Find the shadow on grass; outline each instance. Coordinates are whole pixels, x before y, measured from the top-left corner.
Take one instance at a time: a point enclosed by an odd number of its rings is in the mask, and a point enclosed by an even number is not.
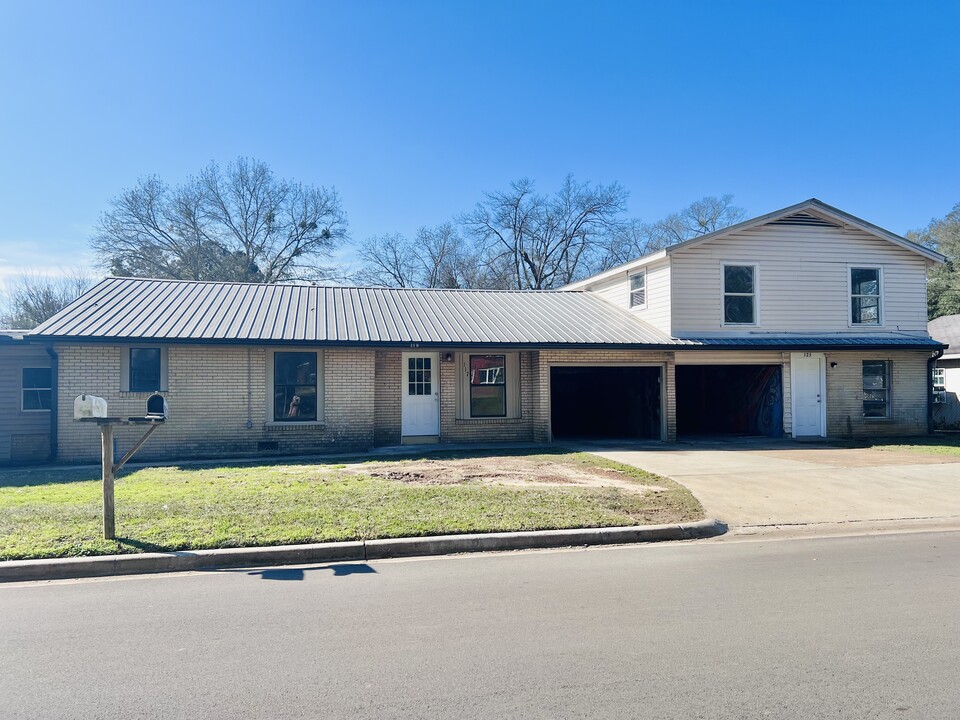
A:
[[[85,468],[59,469],[55,467],[44,466],[46,467],[29,467],[7,468],[0,470],[0,488],[9,487],[28,487],[53,484],[96,481],[101,481],[101,472],[99,467]]]

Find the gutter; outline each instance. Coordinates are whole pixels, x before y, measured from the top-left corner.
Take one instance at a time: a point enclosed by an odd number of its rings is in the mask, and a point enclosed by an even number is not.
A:
[[[59,386],[58,376],[59,374],[59,357],[52,345],[46,345],[45,348],[51,359],[51,395],[50,428],[50,451],[49,458],[51,462],[56,461],[58,453],[58,408]]]
[[[934,411],[933,405],[934,405],[933,367],[937,360],[943,356],[945,351],[945,346],[935,350],[927,362],[927,379],[928,387],[927,410],[928,434],[934,433],[934,421],[933,417]]]

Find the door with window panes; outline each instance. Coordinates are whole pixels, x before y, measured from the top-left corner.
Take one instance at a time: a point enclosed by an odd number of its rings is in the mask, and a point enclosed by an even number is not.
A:
[[[415,436],[439,436],[439,353],[403,353],[401,381],[402,403],[401,434],[406,437]]]

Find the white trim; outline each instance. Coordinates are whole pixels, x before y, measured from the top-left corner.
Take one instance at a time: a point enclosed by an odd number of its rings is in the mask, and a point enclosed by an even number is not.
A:
[[[628,274],[627,283],[628,281],[628,307],[632,310],[643,310],[647,309],[649,300],[649,279],[646,267]],[[632,288],[633,278],[639,276],[643,277],[643,304],[633,304],[633,293],[637,291]]]
[[[760,290],[759,263],[748,261],[720,261],[720,288],[721,292],[720,303],[720,327],[761,327],[760,318]],[[725,298],[727,294],[725,287],[725,271],[726,267],[753,267],[753,284],[754,290],[752,294],[742,293],[728,293],[733,296],[746,297],[752,295],[753,299],[753,311],[754,320],[750,323],[734,323],[725,321]]]
[[[289,346],[268,348],[266,352],[265,404],[265,426],[289,427],[325,426],[325,352],[320,348]],[[274,418],[274,391],[275,357],[276,352],[288,352],[315,353],[317,366],[317,419],[301,421],[279,421]]]
[[[790,352],[790,381],[791,437],[817,437],[815,436],[801,436],[796,433],[796,420],[797,416],[796,407],[796,366],[794,358],[798,356],[802,358],[815,357],[819,358],[819,372],[820,428],[819,437],[827,437],[827,407],[826,384],[826,358],[825,353],[809,352]]]
[[[846,311],[848,328],[884,328],[886,318],[884,297],[885,299],[885,292],[884,265],[847,263],[847,304]],[[878,298],[878,323],[854,323],[852,319],[852,302],[853,298],[852,287],[852,269],[878,270],[879,293]],[[862,295],[857,297],[866,297]]]

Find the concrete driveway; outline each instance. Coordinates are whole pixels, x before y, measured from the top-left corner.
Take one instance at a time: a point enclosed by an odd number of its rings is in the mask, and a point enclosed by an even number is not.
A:
[[[717,518],[742,531],[769,526],[912,520],[937,520],[960,524],[960,457],[893,450],[858,449],[783,441],[635,446],[592,444],[581,449],[673,479],[688,487],[702,503],[708,516]]]

